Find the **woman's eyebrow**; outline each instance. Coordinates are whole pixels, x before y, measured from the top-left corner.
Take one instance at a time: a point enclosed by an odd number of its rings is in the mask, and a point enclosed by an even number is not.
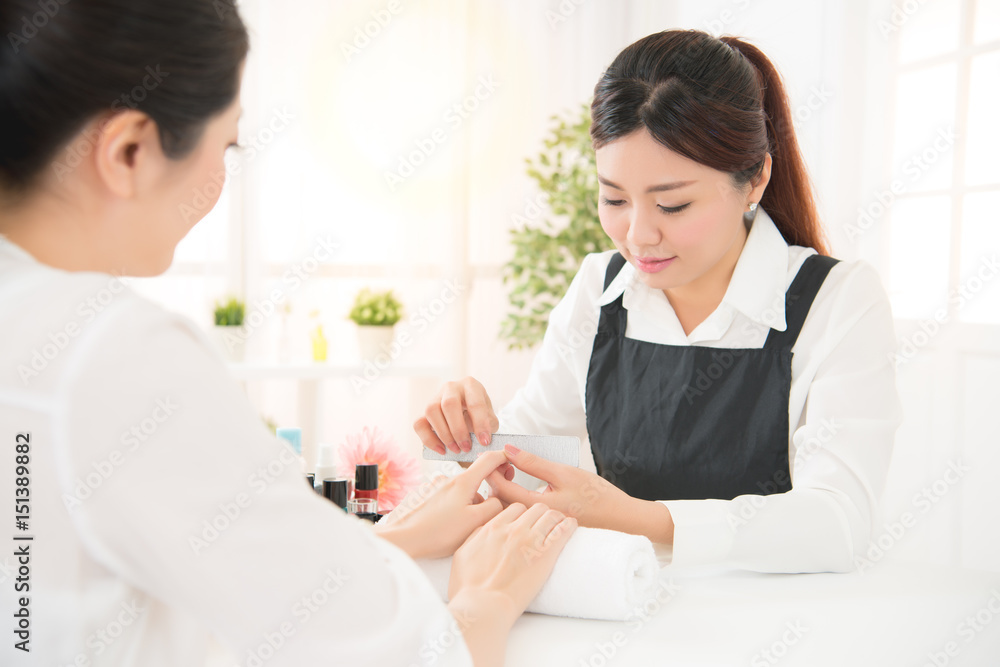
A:
[[[662,192],[677,189],[694,183],[697,181],[679,181],[677,182],[660,184],[651,186],[646,190],[647,193]],[[602,176],[598,175],[599,182],[608,187],[618,190],[624,191],[625,189]]]

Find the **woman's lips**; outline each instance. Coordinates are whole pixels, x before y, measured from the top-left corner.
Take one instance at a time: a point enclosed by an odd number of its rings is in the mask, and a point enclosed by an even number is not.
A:
[[[663,270],[672,264],[676,256],[668,258],[662,258],[648,257],[644,258],[634,257],[638,269],[646,273],[657,273]]]

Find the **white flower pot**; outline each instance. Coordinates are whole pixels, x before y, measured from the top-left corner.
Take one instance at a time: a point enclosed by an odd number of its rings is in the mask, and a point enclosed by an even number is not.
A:
[[[213,327],[213,333],[216,343],[226,360],[232,362],[240,362],[244,361],[245,355],[245,333],[242,326],[219,326],[217,325]]]
[[[358,344],[361,358],[366,361],[372,361],[381,354],[388,354],[394,338],[394,326],[375,326],[357,325]]]

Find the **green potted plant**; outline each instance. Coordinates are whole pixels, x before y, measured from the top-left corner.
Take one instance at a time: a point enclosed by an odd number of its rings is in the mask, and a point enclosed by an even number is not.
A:
[[[348,316],[357,326],[359,349],[363,359],[372,360],[391,345],[394,335],[394,325],[401,319],[403,311],[402,304],[395,296],[391,290],[377,292],[364,287],[357,295]]]
[[[528,176],[535,181],[547,201],[550,214],[537,221],[529,219],[520,227],[511,230],[511,240],[514,247],[514,257],[504,266],[503,281],[512,288],[509,293],[510,310],[501,325],[501,338],[507,340],[510,349],[530,348],[542,340],[551,309],[563,297],[586,254],[612,249],[614,245],[601,228],[597,207],[598,188],[596,163],[589,132],[591,123],[589,104],[565,117],[553,116],[555,126],[544,142],[544,149],[535,159],[526,159]]]
[[[216,301],[214,312],[214,328],[215,338],[225,357],[229,361],[240,362],[244,360],[245,348],[245,333],[241,330],[245,313],[245,304],[233,296],[224,301]]]

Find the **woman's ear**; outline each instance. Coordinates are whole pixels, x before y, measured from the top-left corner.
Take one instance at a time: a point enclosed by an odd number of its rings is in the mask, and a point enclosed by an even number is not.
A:
[[[109,191],[122,198],[133,198],[137,193],[141,169],[149,169],[162,154],[158,129],[154,121],[147,114],[134,110],[126,110],[100,120],[95,149],[95,166],[98,177]]]

